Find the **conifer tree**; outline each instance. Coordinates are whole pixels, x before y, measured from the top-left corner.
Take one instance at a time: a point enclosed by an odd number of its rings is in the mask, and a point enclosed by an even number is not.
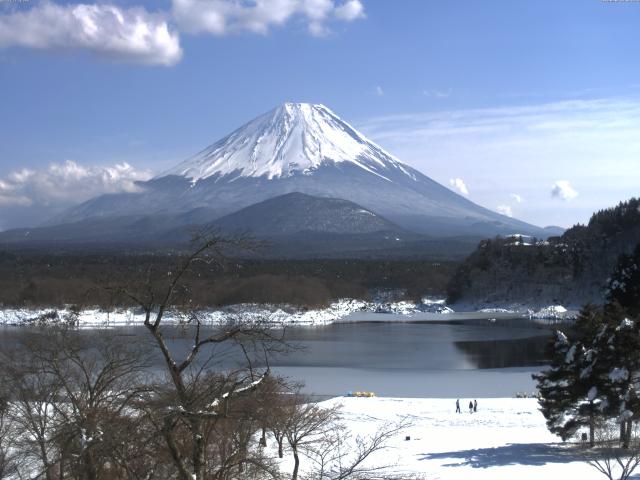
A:
[[[593,342],[596,336],[600,331],[603,324],[603,313],[602,308],[591,303],[586,303],[580,310],[575,320],[572,331],[572,337],[581,342],[586,346],[591,345]]]
[[[617,302],[625,311],[629,315],[633,317],[640,315],[640,244],[638,244],[635,249],[632,255],[621,255],[615,268],[611,276],[608,281],[608,286],[606,292],[607,302],[612,303]]]
[[[576,366],[576,353],[580,347],[576,344],[570,344],[569,340],[564,333],[558,330],[555,334],[555,339],[550,343],[551,362],[550,367],[538,374],[534,374],[533,378],[537,381],[537,386],[540,396],[539,400],[540,408],[546,420],[547,427],[549,431],[561,437],[564,441],[574,435],[580,425],[576,418],[578,414],[577,401],[577,381],[579,377],[579,370]]]
[[[640,421],[640,318],[629,315],[639,310],[637,303],[640,298],[640,289],[633,279],[636,271],[633,266],[640,263],[631,257],[623,257],[612,278],[608,304],[601,308],[587,304],[581,310],[573,326],[571,342],[562,332],[556,332],[551,349],[551,364],[549,368],[534,377],[538,383],[541,410],[546,419],[549,430],[565,440],[573,435],[582,427],[588,427],[590,444],[594,445],[594,432],[598,417],[602,419],[617,420],[620,424],[620,442],[625,449],[630,445],[634,422]],[[614,280],[622,278],[627,279],[625,284]],[[640,261],[640,248],[637,252]]]
[[[573,334],[576,340],[571,341],[561,332],[555,332],[555,340],[551,346],[552,359],[550,368],[533,377],[538,381],[541,410],[546,419],[549,430],[565,440],[575,434],[579,428],[588,427],[590,445],[594,444],[596,419],[601,413],[601,397],[603,392],[601,362],[599,362],[598,350],[594,347],[599,332],[603,330],[603,318],[600,309],[592,305],[586,305],[580,312],[573,327]]]
[[[613,319],[609,319],[609,323],[598,338],[598,343],[596,347],[598,354],[600,385],[600,393],[603,404],[602,412],[606,417],[615,419],[620,422],[621,428],[620,440],[625,448],[629,446],[633,423],[640,418],[640,394],[638,390],[640,379],[640,333],[638,329],[638,322],[623,317],[616,326]]]

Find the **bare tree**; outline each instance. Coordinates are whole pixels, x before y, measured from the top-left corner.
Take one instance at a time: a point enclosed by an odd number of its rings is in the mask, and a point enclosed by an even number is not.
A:
[[[297,397],[302,387],[302,383],[292,383],[280,377],[270,377],[264,385],[259,408],[264,414],[260,416],[261,422],[261,444],[266,447],[267,440],[266,433],[269,432],[275,441],[277,446],[278,456],[281,460],[284,456],[284,452],[286,436],[290,421],[289,414],[305,402]]]
[[[305,454],[314,462],[314,467],[311,473],[305,476],[305,480],[373,480],[415,478],[414,476],[408,476],[385,473],[395,465],[383,463],[372,463],[375,454],[387,448],[389,441],[408,425],[406,420],[402,420],[397,423],[384,424],[371,435],[360,435],[354,436],[348,432],[344,425],[337,422],[333,427],[330,434],[323,436],[322,441],[309,445]]]
[[[385,476],[383,472],[393,465],[370,463],[376,453],[386,448],[388,442],[402,429],[406,427],[407,422],[403,420],[394,424],[386,424],[370,435],[362,436],[353,436],[341,422],[340,405],[324,407],[320,404],[312,402],[308,396],[301,394],[302,385],[298,383],[292,385],[282,380],[277,388],[279,392],[271,397],[269,415],[265,417],[268,423],[267,427],[277,444],[279,458],[283,458],[285,450],[291,451],[294,460],[291,480],[302,478],[309,480],[332,480],[390,478],[398,479],[406,477],[397,475]],[[301,466],[302,456],[311,460],[311,466],[302,473]]]
[[[306,450],[310,450],[314,444],[319,442],[332,432],[337,415],[337,408],[323,408],[298,393],[289,397],[283,407],[284,421],[283,432],[294,458],[294,466],[291,479],[297,480],[300,466],[300,455]]]
[[[225,417],[211,423],[207,438],[209,447],[207,451],[209,458],[215,457],[216,460],[209,465],[208,478],[219,480],[227,480],[241,478],[253,479],[264,478],[280,478],[278,465],[259,440],[256,443],[256,436],[260,434],[263,414],[258,405],[262,398],[262,387],[242,398],[237,398],[229,405],[230,409]]]
[[[58,429],[57,418],[51,405],[58,400],[59,385],[57,380],[43,373],[43,366],[20,347],[10,352],[2,352],[2,383],[11,394],[7,399],[9,421],[13,426],[15,434],[13,445],[19,456],[21,465],[34,472],[47,480],[54,480],[54,466],[60,462],[61,451],[56,444],[55,433]]]
[[[602,421],[596,427],[594,432],[595,436],[595,446],[587,451],[585,455],[586,462],[605,476],[610,480],[628,480],[640,463],[640,439],[638,435],[640,433],[636,424],[632,424],[631,429],[627,436],[628,442],[621,446],[619,434],[619,424],[612,421]]]
[[[0,390],[0,479],[9,478],[15,474],[17,470],[17,457],[12,444],[13,437],[15,433],[10,420],[9,411],[9,404],[5,393]]]
[[[66,478],[70,475],[77,479],[96,480],[112,476],[126,468],[116,454],[121,444],[132,442],[135,428],[127,430],[122,426],[136,422],[134,407],[148,389],[139,378],[146,366],[140,347],[127,346],[121,339],[108,333],[102,333],[89,341],[74,331],[56,328],[48,328],[34,334],[25,334],[22,344],[11,353],[5,353],[3,361],[3,378],[14,395],[9,402],[12,422],[16,430],[15,445],[25,463],[25,471],[34,472],[49,480]]]
[[[145,313],[144,326],[150,334],[164,361],[164,367],[169,377],[168,388],[163,393],[166,400],[160,431],[165,441],[181,480],[204,480],[207,469],[207,442],[211,437],[206,435],[211,423],[228,416],[230,402],[257,389],[269,375],[269,367],[259,372],[253,368],[255,352],[261,350],[266,361],[273,341],[278,342],[270,329],[255,323],[247,323],[238,317],[218,328],[207,330],[203,327],[203,320],[190,303],[188,277],[198,265],[220,264],[223,248],[243,248],[247,245],[240,240],[226,240],[210,234],[200,237],[198,247],[173,270],[163,273],[149,272],[141,288],[118,288],[120,292],[138,305]],[[186,332],[191,338],[191,345],[185,356],[179,357],[170,348],[165,336],[165,326],[163,322],[168,311],[181,317]],[[218,351],[214,348],[220,346],[232,347],[239,352],[243,361],[241,367],[227,372],[217,364]],[[210,373],[213,367],[218,367],[214,374]]]

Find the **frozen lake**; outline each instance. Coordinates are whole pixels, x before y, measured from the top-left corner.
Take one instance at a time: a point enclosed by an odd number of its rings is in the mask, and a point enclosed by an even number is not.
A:
[[[373,391],[379,396],[402,397],[508,397],[522,391],[531,392],[535,388],[530,374],[540,370],[544,363],[544,351],[550,328],[522,318],[462,318],[451,316],[445,321],[412,319],[402,321],[385,315],[369,314],[370,318],[360,318],[358,322],[309,327],[288,327],[285,331],[286,339],[299,348],[285,355],[278,355],[270,359],[271,368],[278,374],[305,381],[307,392],[323,396],[343,395],[349,391],[364,390]],[[166,336],[175,354],[184,355],[193,341],[180,328],[167,327]],[[149,344],[150,336],[143,327],[116,327],[113,331],[123,335],[123,340],[141,345]],[[0,342],[9,344],[24,328],[4,327]],[[218,366],[223,368],[235,365],[234,357],[224,357]],[[78,333],[90,340],[92,336],[100,334],[101,330],[82,330]]]

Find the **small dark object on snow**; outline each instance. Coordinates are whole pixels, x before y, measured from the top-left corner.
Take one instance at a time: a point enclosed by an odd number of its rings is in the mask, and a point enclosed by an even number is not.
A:
[[[458,400],[457,398],[456,403],[456,413],[461,413],[459,398]]]
[[[410,441],[411,439],[411,437],[409,436],[405,436],[405,441]]]
[[[477,400],[474,399],[473,404],[473,411],[476,412],[477,412]]]
[[[473,403],[471,400],[469,403],[469,409],[470,413],[473,413]]]
[[[581,440],[584,442],[586,442],[588,438],[587,433],[583,432],[581,435]]]

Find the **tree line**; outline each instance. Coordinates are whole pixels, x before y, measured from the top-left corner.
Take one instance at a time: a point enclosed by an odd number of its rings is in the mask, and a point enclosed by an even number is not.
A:
[[[422,259],[412,260],[323,259],[305,260],[278,260],[226,258],[221,263],[194,265],[190,274],[191,301],[204,307],[214,307],[238,303],[275,303],[309,307],[323,306],[338,298],[368,299],[373,289],[396,289],[405,291],[408,298],[417,299],[426,294],[444,294],[445,287],[456,264],[452,262],[436,262]],[[129,255],[103,254],[46,254],[35,252],[0,252],[0,305],[7,307],[42,307],[51,308],[69,305],[109,308],[132,306],[132,301],[114,290],[108,290],[103,287],[124,282],[143,282],[156,272],[165,272],[176,263],[184,260],[185,254],[133,254]]]

